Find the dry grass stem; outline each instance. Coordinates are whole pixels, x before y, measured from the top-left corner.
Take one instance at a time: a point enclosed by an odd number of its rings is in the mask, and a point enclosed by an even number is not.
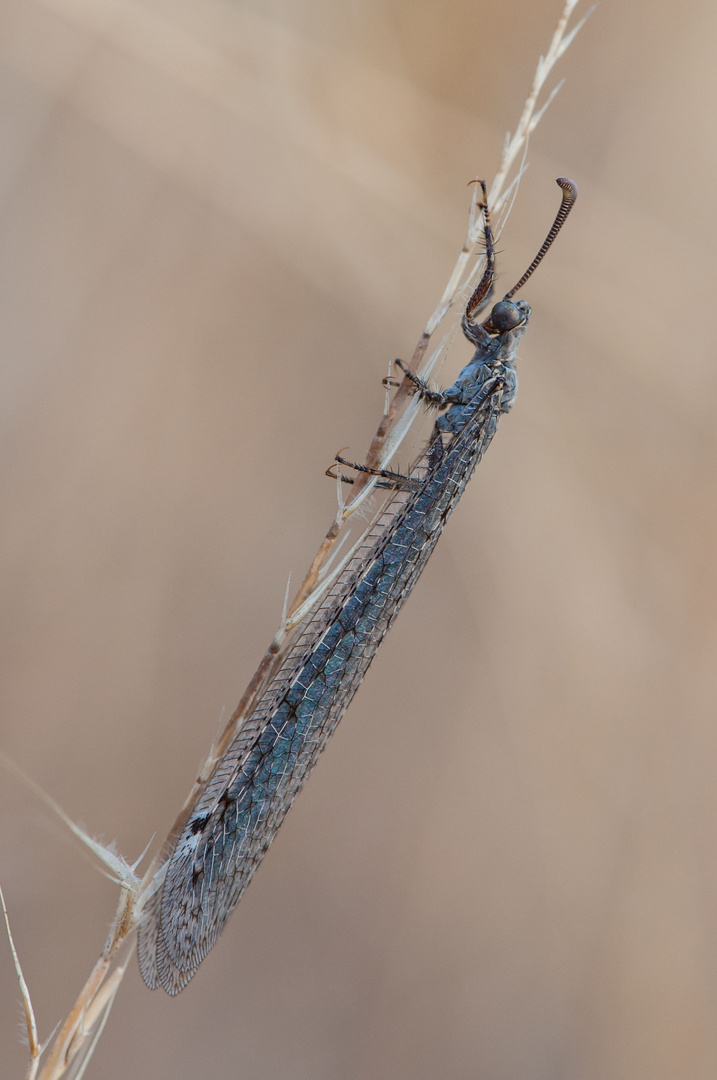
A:
[[[13,961],[19,984],[22,998],[27,1030],[28,1044],[31,1057],[31,1062],[26,1075],[28,1080],[32,1080],[36,1075],[42,1048],[38,1040],[38,1034],[36,1020],[27,984],[25,980],[11,931],[4,895],[0,887],[0,901],[2,905],[8,939],[13,957]]]

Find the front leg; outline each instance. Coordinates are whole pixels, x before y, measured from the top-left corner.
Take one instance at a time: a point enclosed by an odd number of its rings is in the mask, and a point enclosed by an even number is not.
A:
[[[426,403],[435,407],[441,407],[449,403],[444,392],[433,390],[426,381],[416,375],[399,359],[395,359],[396,364],[413,385],[415,390]]]
[[[492,338],[482,324],[473,321],[469,316],[468,309],[464,313],[461,322],[461,326],[464,334],[469,341],[478,348],[485,348],[491,343]],[[483,310],[484,304],[481,304],[479,310]]]
[[[470,392],[467,396],[465,389],[459,382],[441,391],[432,389],[427,382],[414,374],[401,360],[397,358],[395,362],[414,386],[415,390],[428,405],[438,408],[454,405],[467,404],[474,387],[469,386]]]

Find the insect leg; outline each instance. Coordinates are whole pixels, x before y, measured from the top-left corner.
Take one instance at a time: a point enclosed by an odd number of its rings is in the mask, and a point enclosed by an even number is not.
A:
[[[481,278],[469,299],[462,320],[462,329],[467,338],[474,344],[479,346],[487,343],[491,339],[486,331],[475,321],[475,317],[487,304],[493,292],[493,282],[495,262],[495,249],[491,225],[489,208],[487,202],[487,192],[485,182],[479,181],[483,195],[481,206],[483,217],[486,260],[486,267]]]
[[[427,382],[414,374],[400,359],[396,359],[396,364],[413,385],[415,390],[427,404],[439,407],[446,403],[443,392],[431,389]]]
[[[387,483],[379,483],[378,486],[395,489],[416,490],[418,486],[416,482],[409,477],[401,473],[386,469],[375,468],[350,461],[337,454],[335,458],[336,462],[362,473],[382,478]],[[337,478],[333,470],[337,466],[332,466],[326,471],[326,475],[333,479]],[[354,479],[341,474],[341,481],[354,484]]]

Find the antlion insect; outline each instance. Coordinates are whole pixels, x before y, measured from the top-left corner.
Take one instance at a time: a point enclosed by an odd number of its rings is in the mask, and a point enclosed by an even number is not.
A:
[[[336,455],[339,463],[380,478],[380,483],[393,491],[388,504],[316,610],[309,617],[255,707],[200,789],[170,850],[163,881],[146,905],[140,926],[138,949],[141,972],[149,988],[162,987],[171,995],[183,989],[215,943],[327,741],[343,715],[385,635],[428,560],[447,521],[496,430],[500,417],[512,408],[517,388],[515,365],[517,347],[532,313],[527,302],[511,300],[539,265],[575,202],[578,190],[572,181],[559,177],[563,201],[544,243],[524,275],[481,323],[476,319],[492,297],[495,256],[485,185],[481,184],[486,267],[461,319],[464,333],[476,350],[452,387],[436,392],[399,361],[395,362],[427,405],[441,410],[428,442],[409,475],[353,464]]]

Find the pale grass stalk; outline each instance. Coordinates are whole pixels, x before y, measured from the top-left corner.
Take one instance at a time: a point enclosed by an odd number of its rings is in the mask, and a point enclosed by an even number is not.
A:
[[[141,881],[135,874],[135,867],[87,835],[44,793],[38,792],[68,826],[109,868],[121,889],[117,912],[100,956],[64,1023],[44,1045],[39,1043],[34,1011],[12,938],[3,900],[7,930],[24,1006],[31,1059],[25,1080],[59,1080],[64,1076],[81,1080],[126,970],[126,962],[113,968],[120,950],[137,927],[144,905],[162,883],[166,855],[207,777],[225,751],[283,657],[293,631],[320,600],[359,545],[365,530],[338,562],[334,557],[343,526],[363,507],[376,485],[375,478],[359,475],[352,498],[346,502],[339,483],[338,512],[291,606],[285,601],[281,626],[236,710],[216,742],[160,853],[155,857]],[[561,85],[556,86],[539,109],[537,104],[550,74],[593,10],[568,32],[568,22],[580,0],[567,0],[546,54],[541,57],[514,135],[506,137],[502,157],[488,197],[493,214],[503,216],[523,172],[522,163],[509,183],[519,156],[525,157],[528,140]],[[465,241],[437,306],[429,318],[414,351],[410,367],[426,377],[436,365],[453,332],[447,332],[426,363],[423,358],[436,331],[458,300],[464,298],[482,268],[480,221],[475,187]],[[420,403],[405,379],[386,408],[365,462],[375,468],[388,464],[420,413]],[[35,792],[38,786],[25,778]]]
[[[23,973],[11,931],[4,895],[0,887],[0,901],[2,905],[7,934],[13,958],[14,965],[21,993],[28,1037],[28,1043],[31,1059],[27,1074],[28,1080],[32,1080],[36,1077],[40,1058],[43,1049],[39,1042],[36,1020],[28,988]]]

